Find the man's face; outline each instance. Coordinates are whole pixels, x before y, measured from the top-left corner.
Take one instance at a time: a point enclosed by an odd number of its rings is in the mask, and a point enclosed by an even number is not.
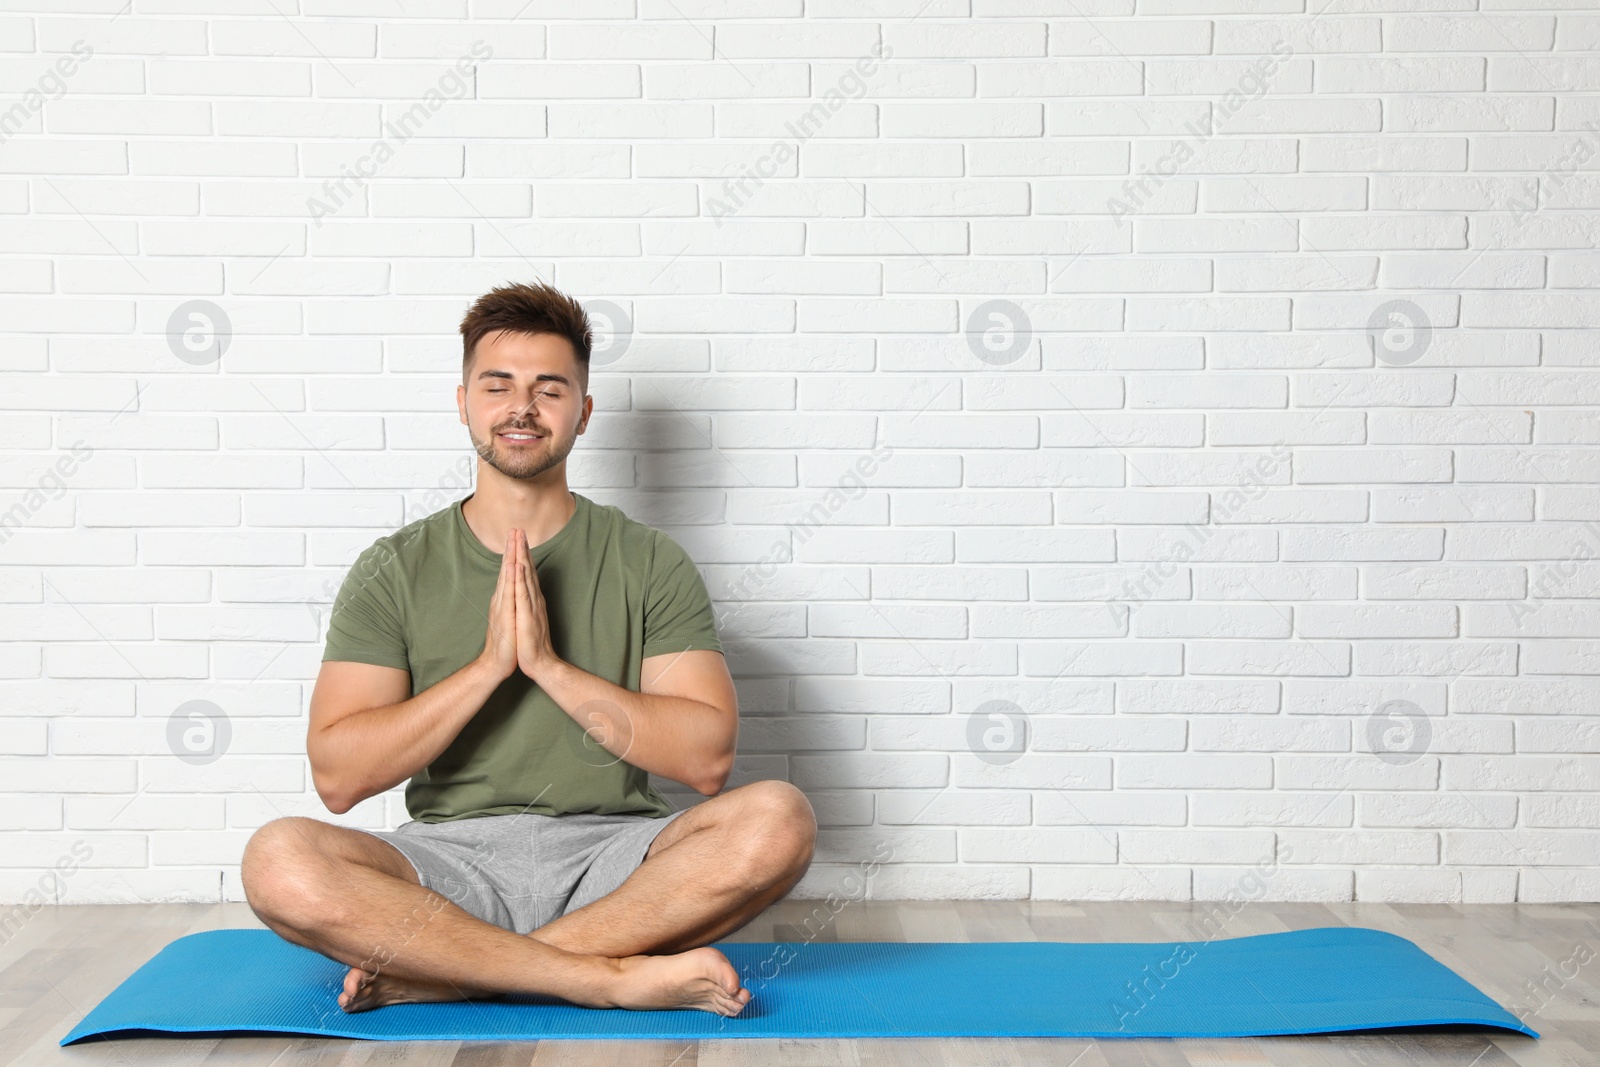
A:
[[[530,480],[563,462],[585,428],[593,400],[583,394],[578,360],[570,342],[555,333],[526,334],[498,331],[480,338],[465,382],[458,390],[458,406],[475,450],[486,463],[513,479]]]

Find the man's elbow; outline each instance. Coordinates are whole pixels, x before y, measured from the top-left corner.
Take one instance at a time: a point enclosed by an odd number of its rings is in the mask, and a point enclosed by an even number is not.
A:
[[[698,792],[707,797],[714,796],[721,792],[731,774],[734,757],[730,754],[719,758],[713,763],[706,777],[692,787]]]
[[[319,785],[316,789],[317,795],[324,805],[332,814],[343,815],[355,805],[341,794],[329,788],[325,788]]]
[[[333,814],[342,815],[355,806],[356,801],[348,796],[326,773],[319,775],[313,766],[312,774],[314,790],[326,808]]]

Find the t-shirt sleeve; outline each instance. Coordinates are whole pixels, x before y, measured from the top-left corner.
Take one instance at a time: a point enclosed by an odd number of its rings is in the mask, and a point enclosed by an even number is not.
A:
[[[402,617],[389,584],[391,573],[385,569],[384,563],[394,564],[392,551],[379,541],[362,552],[348,572],[336,597],[331,611],[328,634],[322,660],[354,661],[409,670],[410,666]]]
[[[642,652],[642,658],[699,649],[723,652],[716,630],[711,600],[703,579],[693,560],[673,539],[658,530],[655,535],[656,545],[648,577]]]

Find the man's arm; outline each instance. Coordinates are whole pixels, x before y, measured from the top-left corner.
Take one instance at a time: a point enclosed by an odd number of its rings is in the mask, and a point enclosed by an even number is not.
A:
[[[645,658],[641,664],[641,693],[628,690],[550,655],[533,673],[534,681],[607,751],[633,765],[688,786],[708,797],[722,790],[733,766],[738,730],[737,696],[722,653],[714,650],[691,650]]]
[[[350,661],[323,662],[311,699],[307,752],[317,793],[331,812],[341,815],[361,801],[405,781],[437,758],[488,700],[505,676],[480,657],[409,700],[410,676],[406,670]]]
[[[416,774],[441,754],[517,666],[517,593],[518,555],[512,551],[521,531],[509,532],[494,593],[489,604],[484,649],[473,661],[410,699],[410,672],[399,668],[331,659],[324,662],[313,693],[307,749],[318,794],[330,810],[340,815],[364,799],[387,790]]]

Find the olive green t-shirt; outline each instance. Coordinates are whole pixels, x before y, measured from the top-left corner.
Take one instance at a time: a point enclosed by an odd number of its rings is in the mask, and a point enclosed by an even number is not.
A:
[[[634,692],[639,691],[643,658],[695,649],[722,650],[707,589],[692,559],[668,535],[574,492],[576,511],[559,533],[529,551],[546,605],[553,650],[564,661]],[[411,819],[428,823],[499,814],[629,813],[662,817],[674,810],[649,782],[647,772],[615,757],[527,676],[517,669],[496,690],[444,751],[409,781],[404,795]],[[454,673],[482,653],[502,553],[490,551],[470,530],[459,501],[375,541],[353,564],[334,601],[323,659],[369,663],[409,670],[413,697]]]

